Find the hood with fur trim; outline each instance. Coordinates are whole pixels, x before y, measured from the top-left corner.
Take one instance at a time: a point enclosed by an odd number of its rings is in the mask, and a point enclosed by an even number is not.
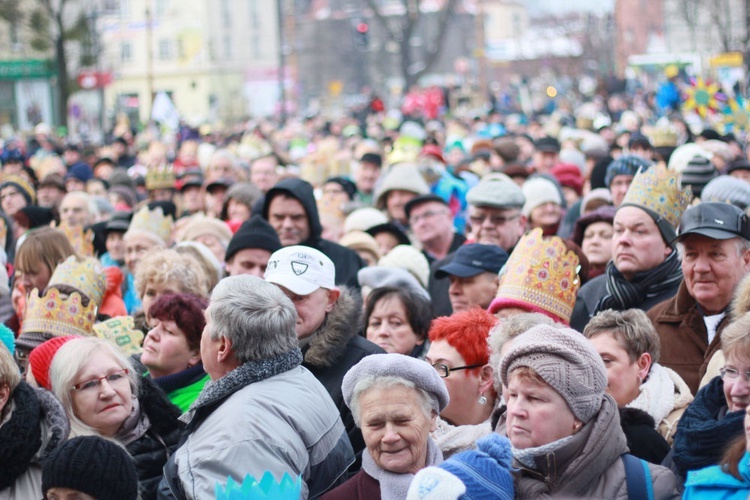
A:
[[[331,366],[338,361],[345,352],[350,339],[358,334],[362,326],[362,300],[357,292],[347,287],[340,287],[341,293],[332,310],[326,317],[325,321],[314,335],[306,350],[303,350],[304,362],[318,368],[323,368]]]
[[[734,297],[731,306],[731,320],[738,318],[746,313],[750,312],[750,274],[743,276],[743,278],[737,286],[735,290]]]

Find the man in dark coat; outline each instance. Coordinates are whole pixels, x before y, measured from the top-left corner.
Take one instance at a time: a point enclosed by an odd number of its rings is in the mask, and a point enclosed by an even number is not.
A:
[[[267,192],[263,209],[263,216],[277,232],[283,247],[294,245],[303,245],[317,249],[327,256],[336,264],[336,285],[343,285],[358,289],[357,273],[365,264],[356,252],[331,241],[326,240],[321,237],[322,230],[312,186],[304,180],[292,178],[282,180]]]

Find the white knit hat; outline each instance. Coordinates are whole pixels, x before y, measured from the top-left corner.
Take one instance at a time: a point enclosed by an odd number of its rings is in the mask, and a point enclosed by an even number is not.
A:
[[[414,275],[423,287],[427,289],[429,277],[429,263],[423,253],[412,246],[408,245],[398,245],[379,260],[378,265],[386,267],[395,267],[405,269]]]
[[[371,228],[378,225],[383,224],[388,222],[388,217],[381,211],[371,207],[365,207],[354,210],[345,218],[343,229],[345,234],[355,230],[362,231],[366,231]]]
[[[522,191],[526,200],[522,210],[523,215],[528,217],[535,208],[545,203],[551,202],[562,206],[562,198],[560,190],[553,181],[545,177],[538,176],[529,178],[522,186]]]

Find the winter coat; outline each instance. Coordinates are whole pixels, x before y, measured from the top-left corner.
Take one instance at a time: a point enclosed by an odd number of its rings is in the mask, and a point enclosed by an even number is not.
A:
[[[661,464],[664,459],[671,449],[665,440],[656,430],[654,420],[649,414],[640,409],[625,407],[619,407],[621,427],[626,437],[627,446],[631,454],[652,464]]]
[[[746,452],[738,464],[738,468],[741,480],[724,471],[721,466],[717,465],[690,472],[685,485],[683,500],[713,500],[717,499],[728,500],[746,500],[750,495],[750,452]]]
[[[41,485],[42,475],[41,462],[68,438],[69,430],[69,423],[62,405],[49,391],[33,388],[22,381],[13,392],[0,415],[0,497],[4,500],[22,500],[43,498]]]
[[[321,497],[321,500],[375,500],[381,498],[380,482],[368,474],[363,470],[361,470],[349,480],[347,482]]]
[[[179,439],[182,426],[178,420],[181,411],[169,401],[161,390],[149,379],[142,379],[138,398],[141,412],[146,416],[150,425],[147,431],[140,437],[124,445],[134,460],[139,481],[139,489],[142,500],[155,499],[158,485],[163,475],[163,467],[176,448]]]
[[[515,474],[516,498],[541,498],[548,497],[628,499],[625,469],[620,456],[628,452],[625,435],[620,428],[619,413],[615,402],[609,395],[605,395],[599,413],[565,444],[557,450],[535,458],[536,467],[532,470],[517,462],[513,464],[519,467]],[[652,464],[648,464],[655,499],[678,498],[674,474],[666,468]]]
[[[649,310],[647,314],[653,323],[661,341],[661,351],[660,364],[673,370],[686,382],[692,393],[696,393],[699,387],[700,380],[712,355],[720,348],[720,334],[729,322],[726,315],[717,327],[717,333],[709,345],[705,324],[697,303],[689,294],[683,279],[675,296],[658,304]]]
[[[166,395],[170,402],[179,408],[182,413],[188,411],[193,402],[197,399],[200,393],[210,378],[204,371],[202,363],[174,374],[155,378],[151,378],[147,368],[140,362],[141,354],[135,354],[130,357],[131,362],[140,375],[148,378],[154,382]]]
[[[361,302],[357,293],[342,286],[341,293],[332,310],[328,313],[322,326],[311,336],[311,340],[303,349],[303,364],[325,388],[338,409],[355,454],[359,455],[365,446],[361,431],[357,426],[348,407],[344,401],[341,387],[344,375],[364,357],[372,354],[385,352],[382,348],[358,335],[361,328],[362,312]]]
[[[306,181],[295,178],[289,178],[281,181],[268,191],[265,197],[262,214],[264,218],[268,221],[268,210],[275,195],[282,194],[295,198],[301,203],[307,215],[309,226],[309,238],[299,244],[317,249],[329,257],[335,265],[336,275],[335,284],[343,285],[359,290],[357,275],[358,270],[364,267],[364,262],[355,251],[328,240],[322,239],[322,228],[312,186]]]
[[[430,264],[430,272],[427,290],[430,296],[433,310],[435,317],[446,316],[450,316],[453,312],[449,297],[450,280],[447,276],[443,278],[436,278],[435,273],[439,268],[447,265],[452,262],[455,256],[455,251],[442,259],[435,261]]]
[[[240,482],[249,474],[259,479],[268,470],[278,479],[286,472],[293,477],[302,476],[302,498],[316,497],[343,481],[345,472],[355,459],[337,410],[324,388],[301,363],[302,357],[298,349],[272,359],[245,363],[219,379],[208,384],[189,412],[180,417],[187,425],[180,446],[164,469],[165,476],[159,488],[159,498],[214,498],[216,484],[225,485],[229,476]]]

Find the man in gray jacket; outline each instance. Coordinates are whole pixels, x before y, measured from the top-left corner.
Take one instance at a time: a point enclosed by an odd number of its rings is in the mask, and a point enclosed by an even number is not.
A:
[[[344,480],[343,474],[354,460],[353,452],[337,410],[326,390],[309,371],[301,366],[302,358],[295,331],[296,315],[294,305],[277,287],[253,276],[237,276],[223,279],[214,290],[206,314],[206,324],[201,341],[201,355],[204,367],[211,379],[189,411],[180,418],[187,424],[180,446],[165,467],[159,498],[213,498],[217,484],[225,486],[229,476],[241,483],[248,473],[258,480],[269,470],[278,482],[285,472],[294,478],[302,476],[302,498],[317,497]]]

